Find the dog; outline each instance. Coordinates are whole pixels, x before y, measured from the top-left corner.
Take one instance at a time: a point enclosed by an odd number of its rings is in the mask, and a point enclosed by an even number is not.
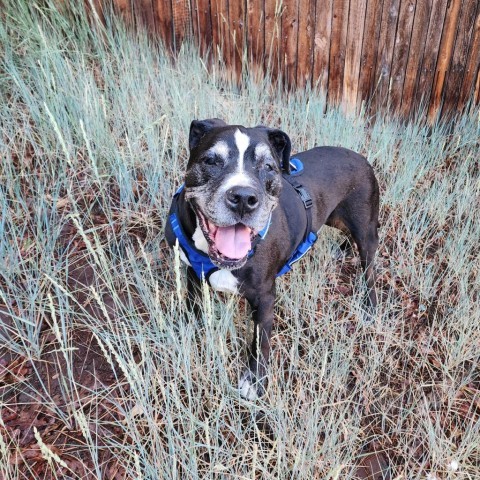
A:
[[[271,334],[274,317],[276,277],[289,271],[294,263],[305,254],[316,240],[318,230],[325,224],[339,229],[348,235],[357,245],[368,292],[365,296],[365,310],[371,317],[377,304],[373,263],[378,243],[379,187],[373,170],[366,158],[348,149],[337,147],[317,147],[291,157],[291,140],[282,130],[260,126],[249,128],[238,125],[229,125],[220,119],[192,120],[189,136],[190,155],[183,185],[174,196],[166,227],[166,240],[171,247],[179,242],[181,259],[188,265],[187,278],[188,306],[194,309],[202,277],[216,290],[241,294],[250,304],[255,328],[249,355],[248,368],[239,380],[240,396],[252,401],[265,393]]]

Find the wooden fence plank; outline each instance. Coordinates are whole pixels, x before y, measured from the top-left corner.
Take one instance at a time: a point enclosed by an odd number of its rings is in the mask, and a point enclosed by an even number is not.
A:
[[[385,0],[383,7],[381,29],[380,35],[378,55],[374,79],[376,83],[373,100],[376,111],[386,106],[389,98],[389,88],[394,48],[399,14],[400,0]]]
[[[230,54],[231,50],[230,43],[230,35],[228,29],[229,24],[228,13],[228,0],[211,0],[212,20],[213,45],[215,49],[215,54],[217,54],[217,46],[223,54],[223,57],[228,68],[232,65],[232,60]]]
[[[174,41],[173,46],[174,50],[178,50],[185,39],[191,36],[192,31],[191,26],[191,20],[190,5],[189,0],[172,0],[172,7],[174,31],[173,39]]]
[[[296,78],[297,58],[298,34],[298,0],[291,0],[285,3],[282,15],[282,45],[283,75],[288,85],[294,86]]]
[[[475,87],[474,96],[474,100],[476,104],[480,103],[480,70],[478,70],[477,73]]]
[[[474,31],[472,34],[472,39],[468,58],[465,70],[465,75],[463,81],[457,106],[457,110],[462,110],[464,105],[471,97],[475,89],[475,80],[476,74],[480,75],[480,1],[477,6],[476,17]]]
[[[417,0],[402,0],[400,9],[391,70],[390,82],[389,86],[390,92],[389,104],[392,112],[398,112],[400,108],[401,104],[403,88],[408,60],[410,48],[418,48],[411,44],[413,25]]]
[[[457,32],[450,65],[446,72],[445,84],[444,90],[446,94],[442,106],[442,110],[451,112],[455,111],[461,91],[461,87],[466,70],[469,50],[474,29],[478,2],[477,0],[464,0],[460,11]]]
[[[265,50],[265,0],[247,0],[247,43],[249,51],[249,60],[257,65],[263,65]]]
[[[361,105],[362,102],[369,102],[375,87],[376,80],[375,75],[380,33],[381,22],[383,7],[383,0],[368,0],[365,21],[363,40],[362,44],[361,63],[358,90],[358,98],[357,102]]]
[[[271,73],[274,78],[279,74],[280,70],[281,30],[282,0],[265,0],[265,70]]]
[[[136,2],[132,1],[133,16],[134,14],[135,21],[145,27],[148,32],[155,34],[156,30],[156,20],[154,12],[153,0],[140,0]]]
[[[156,16],[157,14],[156,22],[158,30],[167,48],[173,48],[173,31],[174,27],[173,22],[173,14],[171,2],[170,0],[156,0]]]
[[[307,84],[311,84],[313,54],[313,48],[315,28],[315,6],[316,0],[299,0],[298,23],[298,41],[296,86],[303,87]]]
[[[314,54],[313,63],[313,84],[318,86],[320,90],[326,95],[328,86],[330,55],[330,44],[332,24],[333,6],[333,0],[317,0],[315,16]]]
[[[408,116],[411,111],[417,83],[420,76],[420,71],[425,47],[425,43],[428,30],[428,24],[433,0],[418,0],[416,5],[412,33],[409,52],[408,53],[408,61],[405,68],[405,75],[403,87],[401,94],[401,102],[400,111],[402,116]]]
[[[362,49],[362,45],[365,23],[365,18],[367,7],[367,0],[353,0],[350,4],[345,60],[345,67],[343,84],[344,98],[344,106],[347,112],[355,113],[357,109],[357,104],[360,70]]]
[[[343,81],[345,62],[346,38],[348,27],[348,18],[349,0],[334,0],[333,5],[332,25],[330,49],[330,55],[328,87],[328,101],[333,105],[339,105],[342,99],[343,87]]]
[[[431,95],[439,49],[441,36],[444,22],[447,4],[447,0],[434,0],[432,4],[432,9],[425,46],[420,76],[417,86],[415,96],[415,103],[419,108],[423,104],[428,105]]]
[[[245,30],[244,26],[246,22],[245,13],[245,7],[244,0],[228,1],[228,14],[229,18],[227,34],[230,36],[230,54],[234,71],[237,76],[241,74],[242,68],[242,57],[245,40]]]
[[[115,11],[119,12],[123,18],[126,24],[131,26],[133,23],[133,13],[132,0],[115,0],[113,3]]]
[[[434,119],[441,107],[442,95],[444,87],[446,72],[450,65],[458,24],[459,14],[462,0],[452,0],[448,6],[445,25],[441,40],[438,60],[436,68],[435,77],[430,104],[428,112],[428,117],[431,122]]]
[[[198,8],[199,33],[199,37],[198,41],[201,46],[201,50],[202,54],[213,50],[212,40],[212,22],[211,15],[210,0],[197,0]]]

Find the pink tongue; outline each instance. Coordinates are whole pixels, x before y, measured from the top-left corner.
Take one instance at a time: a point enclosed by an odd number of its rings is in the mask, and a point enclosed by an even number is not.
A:
[[[240,259],[247,255],[247,254],[251,248],[250,233],[250,229],[242,224],[237,224],[237,225],[226,227],[219,227],[215,235],[215,245],[221,254],[232,259]]]

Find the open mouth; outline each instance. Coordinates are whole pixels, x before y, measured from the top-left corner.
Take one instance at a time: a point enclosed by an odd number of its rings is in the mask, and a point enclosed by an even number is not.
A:
[[[241,268],[245,263],[252,246],[252,242],[255,236],[254,230],[241,223],[228,226],[219,226],[209,221],[196,206],[194,209],[198,219],[200,227],[207,241],[209,249],[208,254],[213,263],[218,267],[231,270]]]

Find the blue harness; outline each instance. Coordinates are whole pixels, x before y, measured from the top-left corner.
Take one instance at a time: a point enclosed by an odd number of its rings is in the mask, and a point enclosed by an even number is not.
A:
[[[178,199],[184,188],[183,184],[177,191],[173,197],[171,211],[169,218],[171,228],[190,264],[199,279],[204,278],[208,280],[211,274],[220,269],[214,265],[207,254],[197,249],[191,239],[186,236],[178,217]],[[299,195],[303,202],[307,213],[307,227],[305,236],[283,268],[278,272],[277,277],[282,275],[291,270],[293,264],[302,258],[310,249],[317,239],[316,233],[311,231],[311,211],[312,201],[310,196],[300,183],[293,178],[303,172],[303,164],[298,158],[292,158],[290,161],[292,172],[290,175],[284,174],[284,178],[289,182]],[[263,230],[258,233],[253,246],[247,255],[249,259],[254,254],[256,244],[265,238],[268,232],[271,222],[271,213],[267,224]]]
[[[316,232],[312,231],[312,217],[311,208],[313,204],[312,200],[308,192],[298,180],[296,177],[300,176],[303,172],[303,164],[300,159],[293,157],[290,160],[291,173],[289,174],[284,173],[283,177],[295,190],[304,204],[307,218],[307,227],[302,241],[297,247],[287,262],[278,273],[276,277],[283,275],[292,269],[292,265],[302,258],[312,247],[318,237]]]

